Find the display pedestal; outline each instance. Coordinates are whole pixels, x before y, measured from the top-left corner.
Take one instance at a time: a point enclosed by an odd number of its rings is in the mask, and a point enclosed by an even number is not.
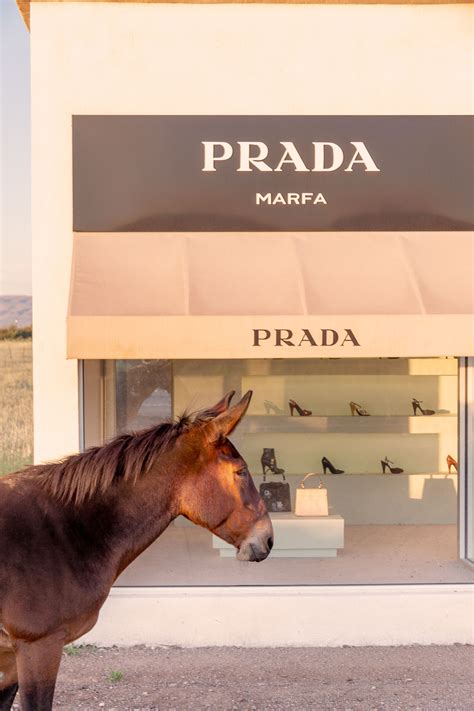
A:
[[[274,546],[271,553],[271,557],[290,558],[308,557],[309,558],[336,557],[338,548],[342,549],[344,545],[344,519],[339,515],[335,515],[316,517],[303,517],[290,513],[270,513],[274,531]],[[213,547],[218,549],[221,557],[235,557],[236,549],[213,534]]]

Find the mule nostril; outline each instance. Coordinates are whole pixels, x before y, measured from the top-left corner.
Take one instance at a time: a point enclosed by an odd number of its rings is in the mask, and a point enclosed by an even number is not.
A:
[[[273,537],[269,537],[267,541],[267,545],[269,550],[271,550],[273,547],[273,542],[274,544]]]

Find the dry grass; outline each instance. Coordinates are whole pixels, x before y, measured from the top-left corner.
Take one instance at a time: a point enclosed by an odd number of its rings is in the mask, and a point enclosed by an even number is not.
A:
[[[32,374],[32,340],[22,341],[0,341],[0,476],[23,467],[32,462],[33,451]]]

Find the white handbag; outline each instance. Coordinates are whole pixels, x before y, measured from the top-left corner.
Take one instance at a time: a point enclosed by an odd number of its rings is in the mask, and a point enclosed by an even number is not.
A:
[[[327,490],[323,485],[321,478],[318,478],[320,482],[318,488],[305,488],[304,483],[307,479],[313,476],[319,476],[319,474],[312,472],[305,476],[296,490],[295,513],[298,516],[328,516],[328,503]]]

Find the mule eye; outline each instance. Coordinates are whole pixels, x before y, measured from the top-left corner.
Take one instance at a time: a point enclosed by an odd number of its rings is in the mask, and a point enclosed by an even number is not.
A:
[[[241,477],[245,477],[248,475],[248,471],[245,467],[244,469],[238,470],[235,472],[237,476]]]

